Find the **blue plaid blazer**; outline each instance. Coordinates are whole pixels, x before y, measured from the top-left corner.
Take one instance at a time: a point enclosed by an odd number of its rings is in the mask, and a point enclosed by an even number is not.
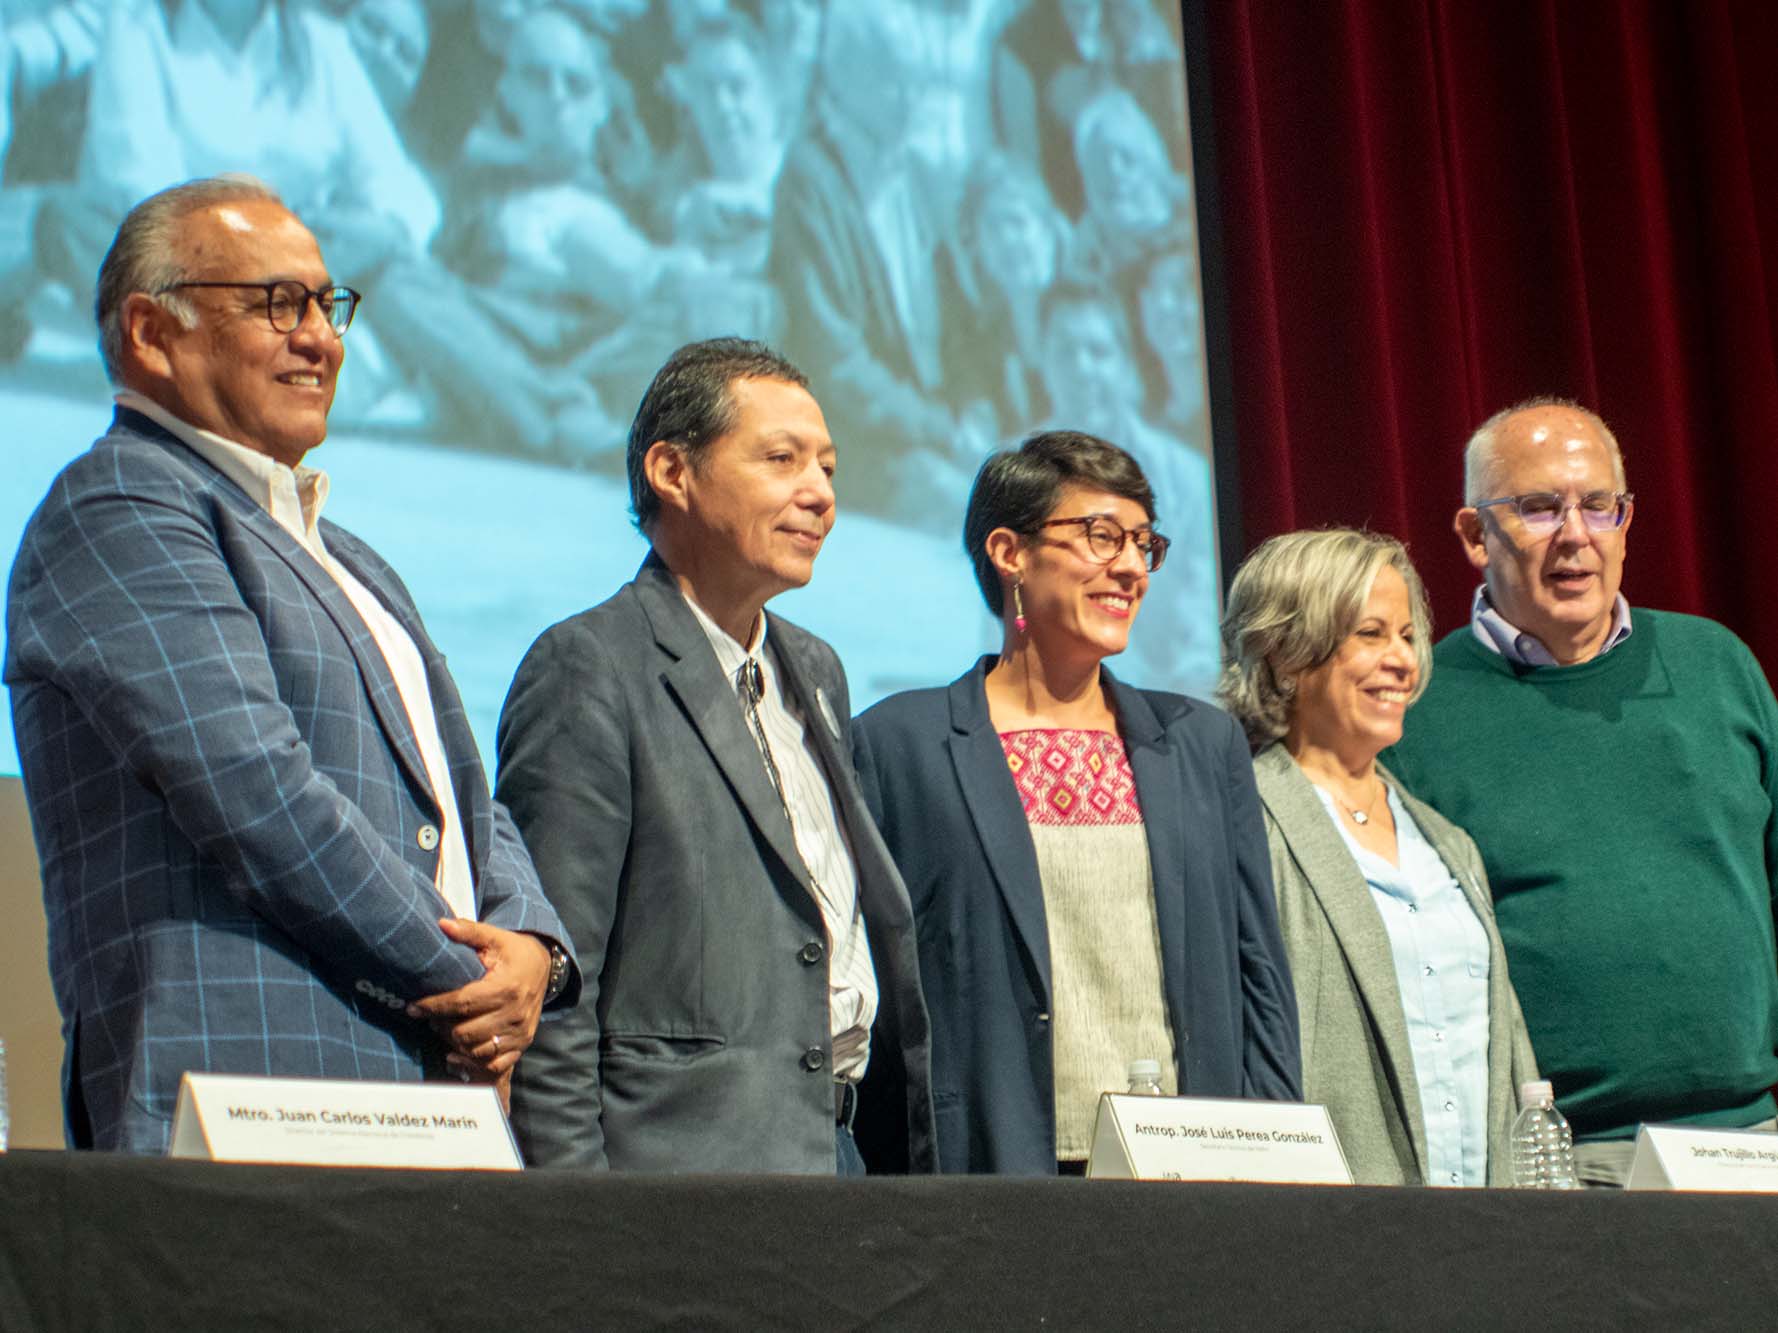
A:
[[[443,1044],[403,1012],[408,999],[456,988],[483,975],[473,951],[448,941],[436,924],[448,910],[434,887],[440,818],[397,686],[373,637],[335,581],[270,515],[196,453],[143,416],[120,408],[109,432],[62,472],[28,525],[9,581],[5,664],[25,788],[43,875],[52,978],[63,1021],[66,1130],[71,1146],[149,1152],[165,1150],[180,1077],[187,1070],[413,1081],[442,1071]],[[456,687],[400,579],[368,546],[324,520],[328,550],[392,610],[422,653],[474,871],[480,919],[568,943],[507,812],[493,803]]]

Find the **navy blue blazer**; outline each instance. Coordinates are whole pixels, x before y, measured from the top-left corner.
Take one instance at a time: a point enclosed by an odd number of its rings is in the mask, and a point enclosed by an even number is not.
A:
[[[885,699],[854,721],[854,753],[863,792],[908,887],[915,915],[920,970],[932,1026],[932,1079],[941,1171],[1049,1175],[1056,1170],[1049,950],[1043,895],[1032,837],[984,696],[984,678],[996,659],[989,655],[948,687],[908,692]],[[1238,726],[1224,712],[1182,696],[1129,688],[1105,672],[1145,819],[1155,891],[1164,987],[1183,1095],[1301,1100],[1297,1005],[1276,914],[1267,844],[1248,746]]]
[[[194,1071],[398,1080],[443,1073],[444,1048],[425,1023],[405,1017],[407,1000],[460,987],[484,974],[473,950],[448,940],[436,923],[449,909],[435,887],[440,812],[395,681],[375,640],[335,579],[255,501],[188,446],[140,414],[120,409],[110,431],[62,472],[28,525],[8,586],[6,668],[28,807],[42,866],[51,975],[63,1023],[67,1132],[71,1146],[156,1153],[165,1150],[182,1073]],[[400,621],[422,656],[469,853],[480,920],[567,941],[510,818],[493,801],[458,693],[401,580],[367,545],[323,519],[326,548]]]

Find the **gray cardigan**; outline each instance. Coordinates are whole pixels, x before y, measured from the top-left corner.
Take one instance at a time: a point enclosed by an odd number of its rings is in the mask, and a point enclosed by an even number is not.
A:
[[[1262,801],[1280,920],[1298,995],[1306,1101],[1326,1105],[1355,1180],[1362,1184],[1425,1184],[1427,1145],[1413,1058],[1387,932],[1362,874],[1309,781],[1281,744],[1271,744],[1253,758]],[[1537,1078],[1534,1058],[1495,922],[1481,855],[1468,835],[1406,792],[1391,773],[1378,769],[1456,878],[1487,934],[1489,957],[1488,1185],[1510,1184],[1509,1139],[1518,1083]]]

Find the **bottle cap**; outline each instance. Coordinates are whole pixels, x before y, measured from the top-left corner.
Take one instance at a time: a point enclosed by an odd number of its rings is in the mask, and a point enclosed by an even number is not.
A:
[[[1160,1063],[1153,1059],[1139,1059],[1130,1062],[1128,1069],[1128,1076],[1131,1081],[1140,1080],[1145,1082],[1158,1081],[1160,1074]]]
[[[1548,1081],[1539,1080],[1524,1082],[1519,1088],[1520,1109],[1528,1109],[1536,1106],[1553,1105],[1554,1100],[1552,1084]]]

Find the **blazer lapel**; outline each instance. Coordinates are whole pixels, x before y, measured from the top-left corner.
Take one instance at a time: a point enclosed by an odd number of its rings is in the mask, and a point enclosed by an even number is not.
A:
[[[323,520],[324,536],[330,554],[370,592],[408,635],[422,659],[435,722],[467,848],[479,909],[482,873],[492,844],[492,810],[476,797],[487,779],[460,694],[442,653],[431,639],[407,595],[397,595],[386,580],[400,581],[374,551],[351,533]],[[397,688],[393,702],[408,722]],[[405,734],[411,735],[411,721]]]
[[[985,674],[995,659],[984,656],[974,669],[948,687],[952,729],[948,746],[961,791],[976,832],[979,845],[1001,893],[1017,936],[1035,965],[1044,1004],[1051,1004],[1051,977],[1046,920],[1040,876],[1030,829],[1000,741],[988,713],[984,686]]]
[[[306,570],[296,566],[299,576],[306,576],[312,588],[323,588],[323,600],[332,618],[346,630],[380,722],[396,746],[399,756],[425,792],[432,789],[407,710],[385,657],[359,612],[334,578],[309,558]],[[438,655],[423,630],[387,591],[373,563],[363,558],[356,540],[336,528],[327,537],[329,554],[378,601],[411,638],[427,669],[428,687],[433,693],[434,716],[442,723],[442,705],[447,702],[437,696],[436,672],[431,669]],[[457,702],[453,685],[449,702]],[[309,552],[299,547],[300,554],[306,558]]]
[[[808,902],[813,904],[813,887],[796,846],[787,815],[766,770],[760,750],[748,726],[737,691],[720,670],[708,640],[666,567],[652,551],[635,578],[636,591],[660,648],[673,660],[660,675],[667,688],[673,693],[753,824],[795,879],[809,891]]]
[[[244,528],[269,548],[310,591],[339,629],[353,655],[380,726],[417,790],[430,796],[432,788],[398,688],[380,646],[340,585],[295,538],[276,522],[267,511],[194,451],[166,435],[210,480],[211,489],[233,513]],[[377,595],[382,596],[374,580],[359,579]]]
[[[1260,783],[1261,799],[1273,816],[1300,874],[1311,888],[1341,948],[1376,1033],[1408,1125],[1417,1162],[1424,1174],[1427,1149],[1413,1055],[1387,930],[1371,898],[1370,887],[1310,783],[1282,745],[1273,744],[1255,756],[1255,765],[1265,780]]]
[[[1125,685],[1102,667],[1133,773],[1149,851],[1165,993],[1175,1035],[1197,1032],[1196,1016],[1191,1011],[1190,960],[1187,953],[1195,942],[1186,937],[1186,903],[1208,900],[1213,896],[1197,883],[1204,873],[1202,860],[1187,856],[1186,837],[1188,824],[1199,824],[1207,810],[1188,807],[1178,759],[1166,741],[1165,730],[1142,692]],[[1177,1061],[1182,1080],[1191,1066],[1187,1049],[1181,1043]],[[1183,892],[1170,891],[1168,886],[1183,881]]]
[[[768,640],[785,693],[803,719],[806,736],[813,747],[838,804],[841,800],[841,788],[835,784],[835,775],[849,770],[849,758],[842,760],[835,731],[839,724],[825,691],[815,683],[817,672],[782,630],[777,629],[777,618],[767,612]]]
[[[828,786],[857,867],[863,840],[859,835],[861,814],[864,826],[872,827],[853,780],[850,753],[842,750],[838,729],[842,725],[831,700],[818,681],[820,673],[785,632],[777,628],[777,618],[768,613],[768,641],[787,697],[803,720],[806,739],[813,749]]]

